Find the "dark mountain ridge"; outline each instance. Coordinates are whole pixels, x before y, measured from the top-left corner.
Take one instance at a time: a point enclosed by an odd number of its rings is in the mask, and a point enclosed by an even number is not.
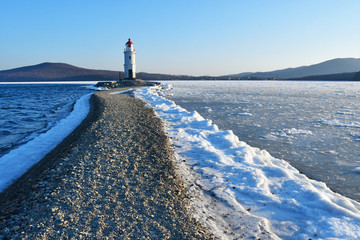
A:
[[[303,66],[295,68],[287,68],[285,69],[266,72],[257,72],[249,73],[249,72],[237,74],[229,75],[229,76],[246,78],[247,77],[254,77],[272,79],[270,78],[291,79],[295,79],[311,76],[326,75],[344,73],[352,73],[360,71],[360,58],[338,58],[330,60],[323,62],[307,66]]]
[[[51,63],[47,62],[36,65],[17,68],[8,70],[0,71],[0,81],[44,81],[48,80],[53,81],[60,81],[85,80],[89,81],[94,80],[115,80],[119,79],[119,72],[114,71],[102,70],[95,70],[76,67],[68,64],[62,63]]]
[[[15,82],[46,81],[97,81],[108,80],[112,81],[121,79],[124,75],[123,71],[97,70],[82,68],[63,63],[52,63],[46,62],[41,64],[0,71],[0,82]],[[174,75],[154,73],[149,73],[141,72],[139,74],[143,80],[194,80],[213,79],[217,79],[216,77],[204,76],[197,77],[188,75]]]
[[[348,73],[340,73],[334,74],[318,75],[295,78],[291,78],[286,80],[311,80],[334,81],[356,81],[360,80],[360,78],[356,78],[357,74],[359,74],[360,72],[352,72]]]
[[[220,76],[202,76],[180,75],[174,75],[155,73],[148,73],[142,72],[139,74],[142,80],[265,80],[269,79],[308,80],[338,80],[343,81],[360,80],[360,59],[352,58],[338,58],[321,63],[297,68],[291,68],[269,72],[255,73],[244,73],[232,75]],[[104,80],[113,81],[123,78],[123,72],[104,70],[97,70],[82,68],[63,63],[52,63],[46,62],[36,65],[23,67],[7,70],[0,71],[0,82],[15,82],[46,81],[100,81]]]

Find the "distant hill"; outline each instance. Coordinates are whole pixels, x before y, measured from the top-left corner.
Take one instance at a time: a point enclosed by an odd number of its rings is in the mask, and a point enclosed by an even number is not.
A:
[[[299,67],[295,68],[289,68],[280,70],[265,72],[259,72],[249,73],[249,72],[237,74],[228,75],[234,77],[240,77],[244,79],[248,77],[259,78],[275,78],[286,79],[301,78],[309,76],[327,75],[331,74],[348,73],[360,72],[360,58],[337,58],[320,63],[312,65]]]
[[[71,65],[63,63],[47,63],[49,62],[36,65],[29,66],[12,69],[8,70],[0,71],[0,82],[15,82],[46,81],[89,81],[112,80],[118,80],[120,74],[120,77],[123,77],[123,72],[112,71],[104,70],[96,70],[81,68]],[[151,73],[145,73],[140,73],[142,79],[147,80],[202,80],[217,79],[216,77],[206,76],[202,76],[198,77],[187,75],[175,75]]]
[[[355,81],[360,81],[360,71],[357,73],[356,73],[353,79]]]
[[[360,81],[360,59],[350,58],[339,58],[317,64],[295,68],[291,68],[269,72],[248,73],[244,73],[232,75],[220,76],[202,76],[180,75],[174,75],[155,73],[150,73],[140,72],[141,79],[146,80],[260,80],[277,78],[281,79],[298,80],[355,80]],[[0,82],[18,82],[41,81],[88,81],[117,80],[123,77],[124,73],[116,71],[86,69],[63,63],[51,63],[47,62],[36,65],[23,67],[7,70],[0,71]]]
[[[332,81],[359,81],[360,79],[360,74],[359,74],[356,72],[352,72],[348,73],[340,73],[336,74],[318,75],[310,76],[295,78],[290,78],[286,80],[313,80]],[[357,73],[359,77],[356,80],[356,77]]]
[[[68,64],[60,63],[43,63],[41,64],[13,69],[9,70],[0,71],[0,81],[14,82],[23,81],[25,82],[30,81],[86,81],[109,80],[115,80],[119,79],[119,72],[114,71],[100,70],[94,70],[76,67]]]

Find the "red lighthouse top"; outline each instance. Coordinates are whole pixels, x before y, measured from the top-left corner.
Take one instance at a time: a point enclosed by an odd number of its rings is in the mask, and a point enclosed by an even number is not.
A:
[[[126,44],[128,47],[132,47],[130,46],[134,43],[132,43],[130,37],[128,41]]]

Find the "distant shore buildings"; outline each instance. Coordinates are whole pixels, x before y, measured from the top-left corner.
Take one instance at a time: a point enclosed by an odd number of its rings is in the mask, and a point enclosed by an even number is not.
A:
[[[133,43],[130,38],[129,39],[125,45],[124,54],[124,78],[127,79],[132,79],[130,80],[136,79],[136,69],[135,56],[136,52],[133,46]]]

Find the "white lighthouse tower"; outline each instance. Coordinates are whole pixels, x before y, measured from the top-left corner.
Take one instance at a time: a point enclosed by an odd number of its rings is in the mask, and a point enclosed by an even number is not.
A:
[[[135,54],[136,52],[134,48],[133,47],[133,42],[132,44],[130,37],[128,41],[125,45],[124,54],[124,78],[127,79],[136,79],[136,73]]]

